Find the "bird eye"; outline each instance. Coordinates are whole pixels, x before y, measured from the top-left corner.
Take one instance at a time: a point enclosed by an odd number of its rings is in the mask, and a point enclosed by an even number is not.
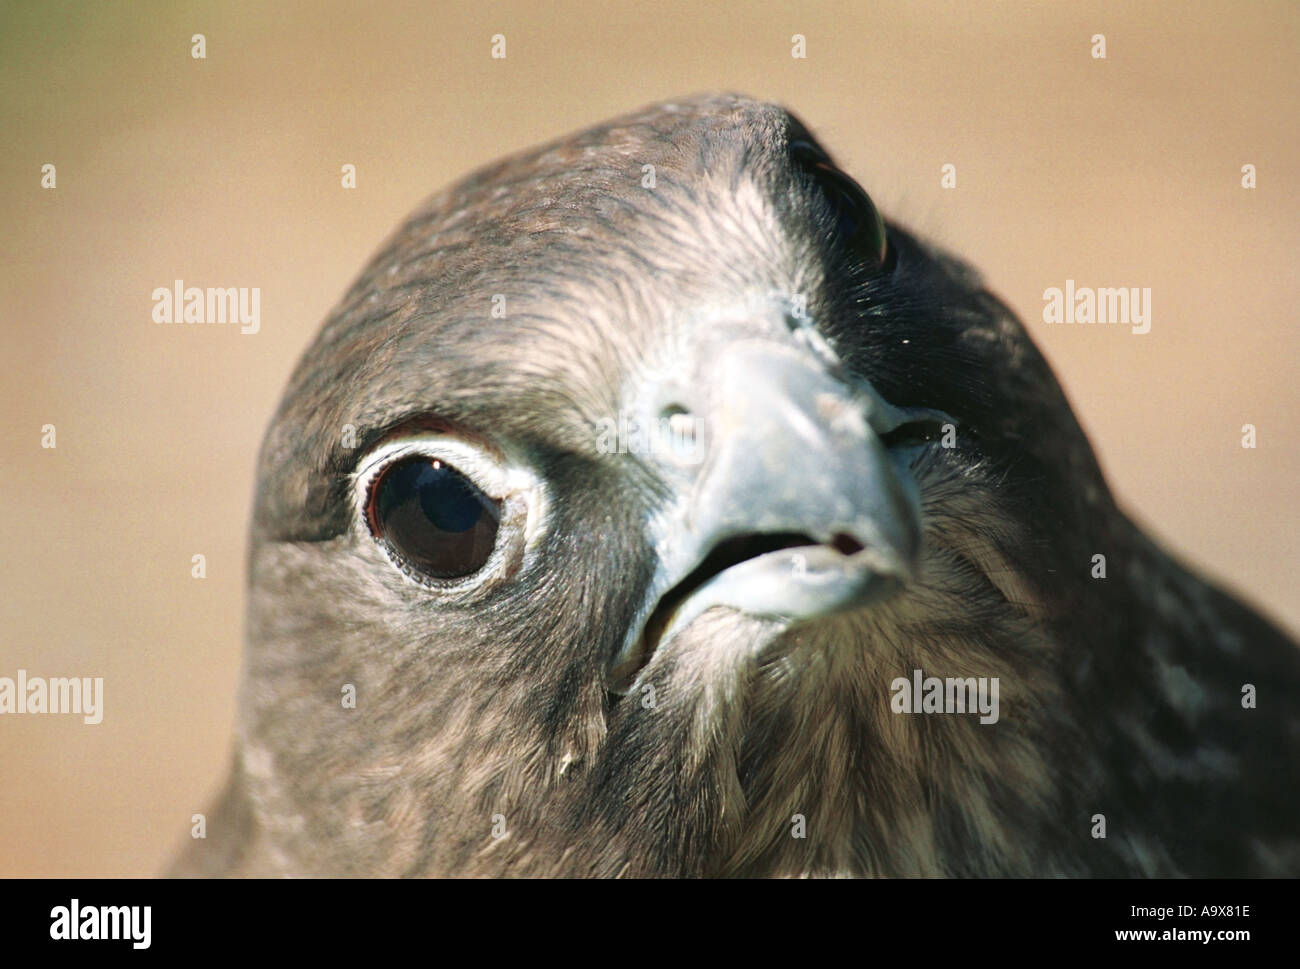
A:
[[[813,181],[828,205],[834,231],[838,239],[874,269],[880,269],[885,265],[888,253],[887,235],[883,220],[871,199],[855,180],[835,167],[827,155],[815,143],[798,137],[790,142],[789,150],[796,165]]]
[[[502,504],[484,494],[463,474],[440,459],[419,455],[397,461],[382,470],[373,484],[367,504],[367,520],[373,535],[388,544],[398,557],[413,568],[435,578],[460,578],[478,571],[488,560],[495,544]]]

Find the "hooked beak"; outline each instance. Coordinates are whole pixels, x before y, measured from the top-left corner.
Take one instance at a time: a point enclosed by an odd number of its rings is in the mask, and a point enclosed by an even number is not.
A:
[[[661,457],[664,478],[674,484],[673,495],[649,521],[649,532],[658,560],[646,599],[610,672],[611,690],[626,693],[650,656],[706,610],[718,606],[792,623],[865,607],[898,590],[915,573],[920,551],[919,497],[904,454],[892,452],[882,440],[906,424],[949,420],[939,412],[897,408],[884,401],[869,384],[797,346],[757,338],[727,344],[687,390],[677,386],[677,413],[690,412],[705,434],[696,466],[684,469]]]

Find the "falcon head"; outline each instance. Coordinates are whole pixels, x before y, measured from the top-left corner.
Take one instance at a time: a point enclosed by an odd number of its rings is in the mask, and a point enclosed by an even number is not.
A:
[[[651,875],[1072,873],[1156,866],[1169,855],[1155,843],[1090,838],[1088,817],[1140,803],[1144,784],[1109,785],[1108,771],[1141,742],[1100,723],[1093,701],[1139,660],[1124,649],[1140,596],[1125,584],[1089,578],[1092,554],[1146,569],[1147,547],[1114,506],[1089,448],[1049,369],[1013,316],[969,268],[890,223],[801,123],[780,107],[729,95],[663,104],[492,166],[433,198],[399,229],[344,298],[298,366],[263,446],[252,534],[249,621],[236,772],[227,799],[225,870],[298,873]],[[1001,717],[903,715],[891,708],[891,683],[913,674],[999,679]]]

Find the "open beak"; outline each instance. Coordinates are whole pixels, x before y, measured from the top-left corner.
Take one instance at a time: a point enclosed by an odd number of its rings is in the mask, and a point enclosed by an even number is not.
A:
[[[919,497],[904,454],[891,451],[884,441],[905,425],[947,419],[937,412],[904,410],[886,403],[868,384],[797,346],[757,338],[726,344],[685,392],[689,413],[704,432],[701,459],[689,474],[673,468],[665,478],[678,484],[647,526],[658,560],[644,605],[611,669],[611,689],[625,693],[651,655],[706,610],[720,605],[752,615],[800,621],[864,607],[898,590],[914,574],[920,551]]]

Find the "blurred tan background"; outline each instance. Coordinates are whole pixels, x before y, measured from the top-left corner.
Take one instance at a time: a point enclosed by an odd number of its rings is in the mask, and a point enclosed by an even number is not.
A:
[[[425,196],[486,161],[656,100],[706,89],[736,89],[792,107],[887,212],[972,260],[1021,315],[1055,366],[1123,502],[1172,549],[1254,601],[1291,631],[1300,630],[1297,416],[1300,412],[1296,103],[1300,8],[1295,4],[873,4],[849,3],[28,3],[0,6],[0,353],[4,358],[0,674],[105,676],[105,721],[93,727],[73,717],[0,717],[0,875],[155,874],[208,802],[227,766],[241,643],[245,527],[259,437],[298,353],[384,236]],[[261,287],[261,332],[153,324],[151,291],[180,277],[187,285]],[[1079,285],[1151,287],[1155,322],[1144,337],[1120,327],[1046,327],[1041,321],[1044,288]],[[1258,426],[1258,450],[1241,449],[1242,424]],[[957,165],[957,189],[940,189],[942,164]],[[342,164],[357,165],[357,189],[340,188]],[[192,554],[207,555],[207,579],[190,578]],[[494,33],[507,35],[507,59],[489,58]],[[206,34],[207,59],[190,58],[193,33]],[[1107,60],[1090,57],[1092,34],[1106,35]],[[57,189],[40,188],[44,163],[57,165]],[[793,33],[807,36],[807,59],[791,59]],[[45,423],[57,425],[57,450],[40,448]],[[1242,189],[1240,167],[1257,166],[1258,188]]]

